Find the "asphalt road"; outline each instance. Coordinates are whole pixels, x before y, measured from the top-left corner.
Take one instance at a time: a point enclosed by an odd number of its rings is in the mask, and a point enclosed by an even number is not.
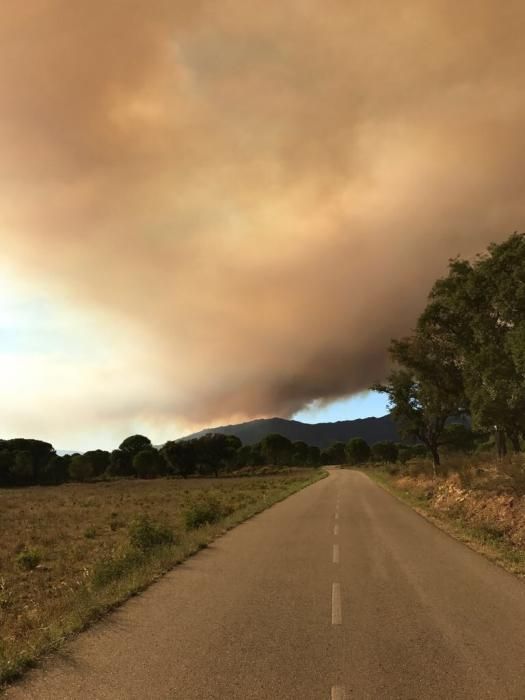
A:
[[[5,694],[9,700],[110,700],[267,700],[282,699],[305,700],[459,698],[525,699],[525,585],[434,527],[359,473],[335,470],[330,476],[233,530],[86,633]]]

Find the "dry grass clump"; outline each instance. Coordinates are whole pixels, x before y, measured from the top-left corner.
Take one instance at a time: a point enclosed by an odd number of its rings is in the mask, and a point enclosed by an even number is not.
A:
[[[0,682],[14,676],[43,652],[56,646],[70,633],[81,629],[103,612],[145,586],[155,578],[209,542],[225,530],[322,476],[320,472],[309,469],[280,476],[244,478],[137,481],[133,480],[0,490],[0,531],[3,537],[0,552]]]
[[[500,462],[490,455],[464,455],[447,458],[437,478],[433,478],[426,467],[420,463],[409,465],[404,474],[389,475],[384,473],[377,478],[409,502],[431,516],[455,525],[457,534],[474,545],[481,544],[483,551],[510,570],[525,576],[525,459],[523,455],[513,455]]]

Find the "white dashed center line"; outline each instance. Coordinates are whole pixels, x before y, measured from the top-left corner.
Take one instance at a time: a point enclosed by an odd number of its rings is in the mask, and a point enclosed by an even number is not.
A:
[[[334,536],[338,536],[339,534],[339,525],[337,524],[335,524],[334,529]]]
[[[340,584],[338,583],[332,583],[332,625],[341,625],[342,623],[341,591]]]
[[[333,547],[333,563],[335,564],[339,564],[340,560],[340,549],[338,544],[334,544]]]

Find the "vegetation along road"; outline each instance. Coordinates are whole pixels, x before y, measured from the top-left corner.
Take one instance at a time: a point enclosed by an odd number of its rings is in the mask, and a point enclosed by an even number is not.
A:
[[[525,698],[525,587],[523,583],[442,532],[358,472],[332,469],[329,477],[290,497],[225,535],[100,623],[6,691],[8,700],[110,699],[263,700],[286,698],[297,700],[360,698]]]

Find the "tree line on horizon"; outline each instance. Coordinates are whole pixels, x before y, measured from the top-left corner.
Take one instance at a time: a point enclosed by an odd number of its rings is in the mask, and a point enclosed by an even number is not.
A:
[[[403,436],[423,444],[432,457],[435,474],[441,462],[440,452],[449,438],[451,420],[466,416],[476,439],[493,445],[500,459],[506,455],[509,448],[520,453],[525,432],[525,233],[515,233],[500,244],[493,243],[472,261],[457,257],[449,261],[448,274],[435,282],[429,295],[427,305],[417,322],[414,332],[408,337],[392,340],[389,351],[394,366],[386,381],[370,388],[388,395],[391,414]]]
[[[134,435],[125,439],[118,448],[111,452],[99,449],[70,455],[59,456],[50,443],[32,439],[0,440],[0,487],[39,485],[57,485],[63,483],[119,478],[138,478],[212,476],[257,473],[261,469],[278,470],[289,467],[304,467],[317,468],[324,465],[359,464],[370,461],[393,463],[423,454],[421,445],[406,445],[389,442],[379,442],[371,446],[362,438],[353,438],[348,443],[336,442],[324,450],[301,441],[293,442],[279,434],[269,434],[258,443],[244,446],[238,437],[217,433],[209,433],[202,437],[186,440],[170,441],[157,450],[148,438],[142,435]]]

